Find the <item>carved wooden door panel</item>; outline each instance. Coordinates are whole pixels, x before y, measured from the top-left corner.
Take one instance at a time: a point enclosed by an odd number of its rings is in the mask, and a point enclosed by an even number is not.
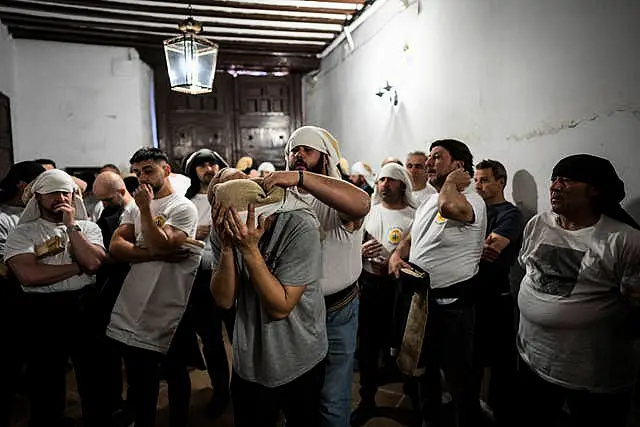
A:
[[[9,98],[0,92],[0,178],[4,177],[8,172],[12,165],[14,160],[13,155],[12,135],[11,126],[11,118]]]
[[[156,76],[156,106],[160,147],[179,165],[187,155],[200,148],[209,148],[217,151],[225,157],[233,167],[238,158],[249,155],[255,159],[254,168],[264,161],[270,161],[278,167],[284,167],[284,146],[291,131],[301,124],[300,76],[240,76],[234,77],[227,73],[217,73],[214,83],[214,92],[210,94],[191,96],[170,91],[165,76]]]

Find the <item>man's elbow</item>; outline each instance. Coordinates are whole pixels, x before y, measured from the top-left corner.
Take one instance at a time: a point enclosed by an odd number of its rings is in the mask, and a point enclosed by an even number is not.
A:
[[[467,208],[463,206],[459,206],[453,203],[441,203],[439,207],[439,212],[441,216],[447,219],[455,220],[460,222],[469,223],[473,222],[473,210]]]
[[[292,310],[276,310],[272,309],[267,312],[267,313],[272,321],[279,321],[287,318]]]

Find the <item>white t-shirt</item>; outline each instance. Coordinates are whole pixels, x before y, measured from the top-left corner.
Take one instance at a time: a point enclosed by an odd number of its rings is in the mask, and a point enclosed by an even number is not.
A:
[[[595,225],[575,231],[565,230],[558,225],[554,213],[546,212],[533,217],[525,228],[523,244],[519,261],[526,270],[518,296],[520,314],[518,349],[523,358],[531,368],[548,381],[568,388],[601,392],[615,392],[630,388],[633,381],[633,357],[629,300],[620,293],[622,287],[640,289],[640,232],[623,223],[603,215]]]
[[[211,214],[211,207],[206,194],[197,194],[191,199],[198,211],[198,226],[208,225],[209,227],[212,223]],[[205,237],[204,241],[205,245],[202,256],[201,263],[201,268],[205,270],[213,270],[213,257],[210,239]]]
[[[438,206],[438,195],[432,196],[417,209],[411,232],[411,244],[409,260],[430,274],[431,288],[444,288],[472,278],[478,271],[486,229],[486,206],[484,200],[469,186],[462,193],[471,205],[475,216],[473,223],[467,224],[442,217],[439,213]]]
[[[29,253],[36,254],[36,247],[55,237],[59,237],[64,245],[64,250],[54,255],[41,258],[36,262],[51,265],[63,265],[72,263],[70,243],[66,228],[63,224],[50,222],[41,217],[34,221],[18,225],[8,236],[5,247],[5,261],[17,255]],[[44,286],[22,286],[23,291],[31,293],[47,293],[78,290],[89,284],[95,283],[95,275],[80,274],[53,284]],[[78,220],[77,224],[88,241],[103,248],[103,240],[100,228],[94,223],[90,221]]]
[[[206,194],[201,194],[199,193],[191,198],[191,200],[197,208],[198,214],[198,226],[207,225],[211,225],[212,221],[211,216],[211,206],[209,202]]]
[[[432,195],[437,194],[437,190],[428,183],[424,186],[426,187],[420,190],[413,191],[412,194],[418,205],[419,206]]]
[[[168,178],[170,182],[175,194],[182,196],[184,196],[191,184],[191,180],[186,176],[181,174],[175,173],[171,173]]]
[[[325,296],[334,294],[346,288],[356,282],[362,270],[361,247],[363,232],[363,227],[353,231],[348,231],[344,226],[337,211],[324,204],[309,194],[300,194],[301,198],[311,206],[321,225],[321,236],[323,260],[323,276],[320,282]]]
[[[114,306],[106,335],[128,345],[163,353],[167,352],[179,323],[185,311],[201,255],[199,251],[180,263],[172,263],[160,261],[133,263]],[[169,225],[184,232],[191,238],[195,237],[197,222],[197,210],[193,203],[184,197],[174,193],[163,198],[151,201],[151,210],[155,224]],[[144,247],[139,209],[135,206],[123,215],[121,224],[134,224],[137,246]]]
[[[372,206],[364,222],[364,229],[369,235],[382,244],[384,250],[380,260],[381,261],[387,262],[390,254],[411,229],[415,213],[415,209],[408,206],[402,209],[389,209],[379,203]],[[374,274],[381,274],[379,265],[381,263],[373,263],[365,259],[363,262],[363,269]]]
[[[20,216],[25,208],[21,206],[15,206],[4,204],[0,205],[0,262],[4,261],[3,260],[6,241],[9,233],[15,229],[18,223]]]

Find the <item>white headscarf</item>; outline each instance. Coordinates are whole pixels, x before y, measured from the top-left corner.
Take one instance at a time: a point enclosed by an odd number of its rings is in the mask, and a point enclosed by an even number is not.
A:
[[[340,157],[340,153],[337,140],[326,130],[322,128],[314,126],[303,126],[294,131],[291,135],[285,147],[285,154],[286,170],[290,170],[291,166],[289,163],[289,154],[293,148],[300,146],[306,146],[314,149],[327,155],[328,161],[328,175],[335,178],[341,179],[342,177],[337,167]]]
[[[395,163],[388,163],[382,167],[376,179],[376,182],[382,178],[391,178],[403,182],[405,186],[405,193],[404,197],[407,204],[413,208],[417,208],[419,204],[415,199],[413,195],[411,177],[405,168]],[[375,185],[372,197],[372,205],[373,205],[383,202],[378,191],[378,186]]]
[[[80,190],[70,175],[63,171],[58,169],[52,169],[41,173],[25,191],[25,196],[29,199],[19,221],[19,225],[34,221],[41,217],[41,213],[35,195],[38,194],[47,194],[55,192],[60,192],[73,193],[73,203],[75,210],[75,220],[86,220],[88,217],[82,198]]]
[[[375,175],[371,166],[361,161],[358,161],[351,166],[350,175],[362,175],[366,181],[368,185],[372,187],[375,185],[376,179]]]
[[[273,172],[276,170],[274,165],[270,162],[264,162],[260,164],[257,170],[259,171],[257,172]]]

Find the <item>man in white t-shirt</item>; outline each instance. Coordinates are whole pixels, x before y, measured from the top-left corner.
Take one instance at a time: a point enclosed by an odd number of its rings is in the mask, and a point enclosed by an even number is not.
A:
[[[473,160],[471,152],[465,144],[456,140],[446,139],[432,142],[426,166],[429,182],[439,192],[422,203],[417,210],[410,235],[402,241],[389,260],[390,270],[397,274],[402,267],[411,268],[404,258],[430,275],[429,310],[421,357],[425,372],[420,379],[422,415],[424,421],[439,425],[441,400],[440,369],[444,371],[454,405],[458,426],[474,426],[474,396],[471,378],[474,323],[473,293],[480,262],[486,228],[486,207],[484,201],[470,185],[473,172]]]
[[[159,388],[159,365],[163,363],[169,388],[171,417],[177,425],[186,425],[190,394],[190,381],[187,368],[188,356],[186,349],[191,334],[181,321],[186,308],[201,255],[195,240],[197,211],[193,203],[183,196],[175,194],[168,178],[171,171],[166,154],[155,148],[142,148],[132,155],[130,162],[140,184],[134,195],[136,206],[125,214],[111,241],[110,252],[113,257],[131,263],[131,267],[116,301],[107,330],[107,336],[121,343],[125,362],[130,393],[127,400],[131,402],[136,427],[153,427]]]
[[[190,298],[188,314],[202,342],[203,353],[208,373],[214,392],[206,408],[206,413],[210,418],[215,419],[219,417],[227,406],[230,400],[229,381],[230,376],[228,360],[223,338],[223,319],[231,338],[234,316],[233,309],[225,310],[217,306],[210,291],[210,283],[213,265],[213,256],[209,236],[211,228],[211,206],[207,197],[209,185],[220,169],[228,167],[228,163],[216,152],[209,149],[203,148],[190,155],[185,163],[185,173],[191,180],[191,185],[184,196],[193,202],[198,211],[198,224],[196,239],[205,243],[202,259],[194,283]]]
[[[572,425],[587,427],[598,426],[625,427],[634,375],[633,338],[637,337],[638,325],[632,306],[640,302],[640,227],[619,205],[625,195],[624,186],[611,163],[606,159],[586,154],[579,154],[564,158],[552,170],[550,192],[551,212],[544,212],[532,218],[525,228],[519,263],[527,270],[518,295],[520,318],[517,344],[521,359],[519,377],[519,416],[523,427],[552,425],[565,403],[568,407]]]
[[[360,296],[358,365],[360,373],[360,391],[361,401],[351,417],[351,426],[362,425],[374,415],[376,393],[381,380],[397,369],[391,355],[391,343],[394,303],[396,295],[396,280],[389,274],[388,261],[390,255],[401,241],[410,231],[417,205],[412,194],[411,178],[404,167],[394,163],[387,163],[379,172],[372,199],[372,206],[364,222],[365,237],[362,246],[363,269],[359,279]],[[381,351],[383,364],[382,369],[377,369]]]
[[[97,299],[94,274],[101,265],[105,256],[100,228],[88,220],[80,192],[70,175],[56,168],[40,174],[32,184],[30,197],[17,226],[8,236],[4,254],[5,260],[21,284],[24,295],[22,318],[26,325],[27,345],[26,355],[28,375],[38,381],[29,382],[30,414],[30,426],[62,426],[65,407],[65,377],[68,358],[72,360],[82,404],[84,425],[107,425],[108,417],[103,397],[104,384],[102,380],[99,330],[95,314]]]
[[[436,193],[436,189],[428,183],[428,179],[426,171],[427,154],[422,151],[413,151],[408,154],[407,157],[405,166],[411,177],[413,186],[413,196],[419,206],[432,195]]]
[[[325,298],[329,344],[321,403],[322,427],[344,427],[349,425],[351,409],[351,390],[354,356],[356,345],[358,310],[357,288],[356,283],[362,269],[360,249],[362,240],[362,222],[370,207],[370,199],[366,192],[341,179],[341,174],[337,166],[340,158],[338,144],[334,137],[326,130],[315,126],[305,126],[298,129],[290,136],[286,148],[287,171],[275,171],[264,178],[265,187],[269,189],[276,185],[298,191],[315,212],[321,224],[323,264],[323,276],[320,282]]]

